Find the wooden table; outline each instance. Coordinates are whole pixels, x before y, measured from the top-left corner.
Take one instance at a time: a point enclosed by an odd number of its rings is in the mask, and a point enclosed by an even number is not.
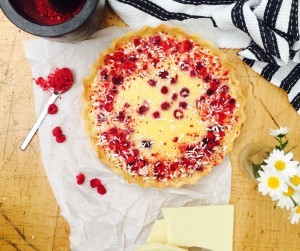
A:
[[[50,187],[42,164],[38,137],[34,138],[29,148],[24,152],[18,150],[19,146],[35,119],[31,70],[24,54],[23,41],[34,37],[18,29],[0,12],[0,156],[0,250],[6,251],[15,250],[69,250],[69,226],[60,215],[60,211]],[[267,197],[262,196],[257,189],[257,185],[244,171],[238,160],[242,149],[249,143],[256,142],[276,143],[268,134],[269,128],[275,128],[280,125],[291,128],[289,135],[291,146],[297,146],[293,151],[297,159],[300,160],[300,118],[288,102],[285,92],[270,84],[237,58],[235,50],[223,50],[236,67],[238,77],[247,100],[246,110],[247,119],[242,128],[240,136],[235,143],[234,149],[230,155],[233,168],[231,202],[235,207],[234,242],[234,250],[251,250],[255,251],[268,250],[296,251],[300,249],[300,225],[291,225],[287,220],[289,212],[278,208],[274,209],[275,204]],[[125,26],[123,22],[108,8],[100,28],[113,25],[120,26]]]

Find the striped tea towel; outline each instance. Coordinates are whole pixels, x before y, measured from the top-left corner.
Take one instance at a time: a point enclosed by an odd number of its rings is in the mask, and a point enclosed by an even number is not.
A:
[[[147,24],[159,20],[183,20],[191,18],[211,18],[218,30],[218,46],[222,48],[244,48],[238,54],[240,58],[262,76],[275,85],[284,89],[288,94],[289,99],[294,108],[300,113],[300,42],[299,31],[300,7],[297,0],[184,0],[108,0],[114,10],[129,26],[139,24]]]

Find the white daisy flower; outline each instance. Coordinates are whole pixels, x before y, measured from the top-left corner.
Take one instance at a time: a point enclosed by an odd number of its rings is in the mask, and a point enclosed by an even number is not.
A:
[[[300,216],[300,205],[297,206],[292,209],[292,213],[289,218],[290,219],[292,224],[297,224],[299,222]]]
[[[291,177],[290,176],[289,184],[292,188],[298,191],[300,191],[300,166],[298,166],[297,171],[297,173]]]
[[[273,170],[266,170],[264,171],[258,171],[260,176],[261,177],[257,178],[258,182],[259,180],[258,189],[263,195],[265,195],[269,194],[274,200],[278,200],[279,199],[283,196],[283,192],[288,192],[288,186],[284,180],[279,173]]]
[[[292,160],[293,156],[292,152],[285,154],[283,150],[274,149],[271,153],[269,157],[264,161],[268,164],[264,167],[265,171],[267,169],[274,170],[281,174],[283,178],[287,181],[290,180],[288,179],[296,174],[297,174],[297,168],[298,162]]]
[[[297,203],[300,202],[300,193],[299,191],[295,191],[292,187],[288,186],[288,191],[283,193],[283,194],[279,199],[277,205],[277,206],[281,208],[285,208],[288,210],[294,207],[295,206],[294,201]],[[277,199],[273,199],[274,202]]]
[[[269,133],[270,135],[275,137],[280,136],[278,135],[284,136],[288,133],[290,129],[286,127],[281,127],[278,129],[270,129]]]

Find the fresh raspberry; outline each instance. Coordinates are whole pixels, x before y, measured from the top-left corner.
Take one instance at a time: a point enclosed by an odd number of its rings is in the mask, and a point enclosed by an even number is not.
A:
[[[170,107],[170,103],[166,102],[164,102],[161,104],[161,108],[164,112],[165,111],[169,110],[171,106]]]
[[[137,113],[138,111],[138,114],[142,115],[146,114],[149,109],[149,107],[145,105],[143,105],[139,107]]]
[[[97,178],[93,178],[95,179],[90,180],[90,186],[93,188],[98,187],[102,185],[101,181]]]
[[[77,184],[80,185],[84,183],[85,179],[85,175],[81,173],[80,173],[76,176],[77,182]]]
[[[58,137],[62,135],[62,131],[60,127],[56,126],[58,127],[55,127],[52,131],[53,136]]]
[[[160,112],[158,111],[154,111],[156,112],[152,112],[154,113],[152,114],[155,119],[161,118],[160,117]]]
[[[52,114],[50,115],[55,114],[58,112],[58,108],[55,104],[51,104],[50,106],[49,104],[48,110],[48,114]]]
[[[189,89],[185,87],[181,89],[180,94],[182,97],[188,97],[190,93]]]
[[[175,111],[174,109],[173,115],[175,118],[179,120],[183,118],[184,116],[184,114],[182,110],[178,109],[176,109]]]
[[[171,98],[173,101],[176,101],[178,97],[178,94],[176,93],[174,93]]]
[[[58,143],[62,143],[66,140],[66,136],[64,134],[60,134],[62,135],[56,136],[56,142]]]
[[[184,101],[183,101],[179,103],[179,107],[183,109],[187,109],[188,103]]]
[[[102,195],[106,194],[106,192],[107,192],[105,187],[101,184],[98,186],[97,187],[97,192]]]
[[[161,89],[161,93],[163,94],[167,94],[169,91],[169,90],[167,86],[163,86]]]

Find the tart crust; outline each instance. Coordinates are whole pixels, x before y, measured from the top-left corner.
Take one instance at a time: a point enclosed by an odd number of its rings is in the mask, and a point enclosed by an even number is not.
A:
[[[219,156],[214,162],[214,164],[208,163],[202,172],[194,172],[191,176],[181,177],[176,180],[170,180],[165,181],[153,180],[150,179],[146,180],[139,176],[132,176],[120,168],[116,167],[115,163],[109,159],[104,150],[97,145],[97,138],[92,134],[93,122],[89,114],[91,111],[90,97],[91,93],[91,85],[97,76],[99,67],[103,66],[105,55],[109,54],[114,52],[116,47],[137,37],[145,37],[160,32],[165,32],[171,35],[182,35],[187,39],[191,39],[196,42],[200,43],[203,47],[207,48],[211,53],[220,58],[223,67],[229,70],[229,76],[232,85],[231,88],[234,88],[237,95],[236,99],[239,105],[236,112],[238,119],[230,131],[228,137],[227,135],[225,144],[227,145],[226,154],[232,150],[234,140],[237,138],[240,132],[240,128],[245,119],[244,109],[245,103],[245,99],[242,93],[239,83],[234,74],[235,70],[233,66],[228,60],[226,55],[220,51],[214,48],[212,44],[202,39],[196,34],[191,35],[186,33],[185,31],[178,27],[170,27],[163,24],[156,27],[147,26],[138,31],[133,32],[129,32],[124,36],[113,41],[109,48],[101,52],[99,57],[92,67],[90,74],[87,78],[83,80],[84,90],[82,97],[84,104],[82,116],[85,121],[85,129],[90,138],[93,147],[97,153],[100,160],[116,173],[123,176],[128,183],[136,183],[145,188],[149,187],[164,188],[168,186],[178,188],[186,184],[193,184],[197,183],[199,179],[209,174],[214,166],[215,166],[223,162],[223,158]]]

